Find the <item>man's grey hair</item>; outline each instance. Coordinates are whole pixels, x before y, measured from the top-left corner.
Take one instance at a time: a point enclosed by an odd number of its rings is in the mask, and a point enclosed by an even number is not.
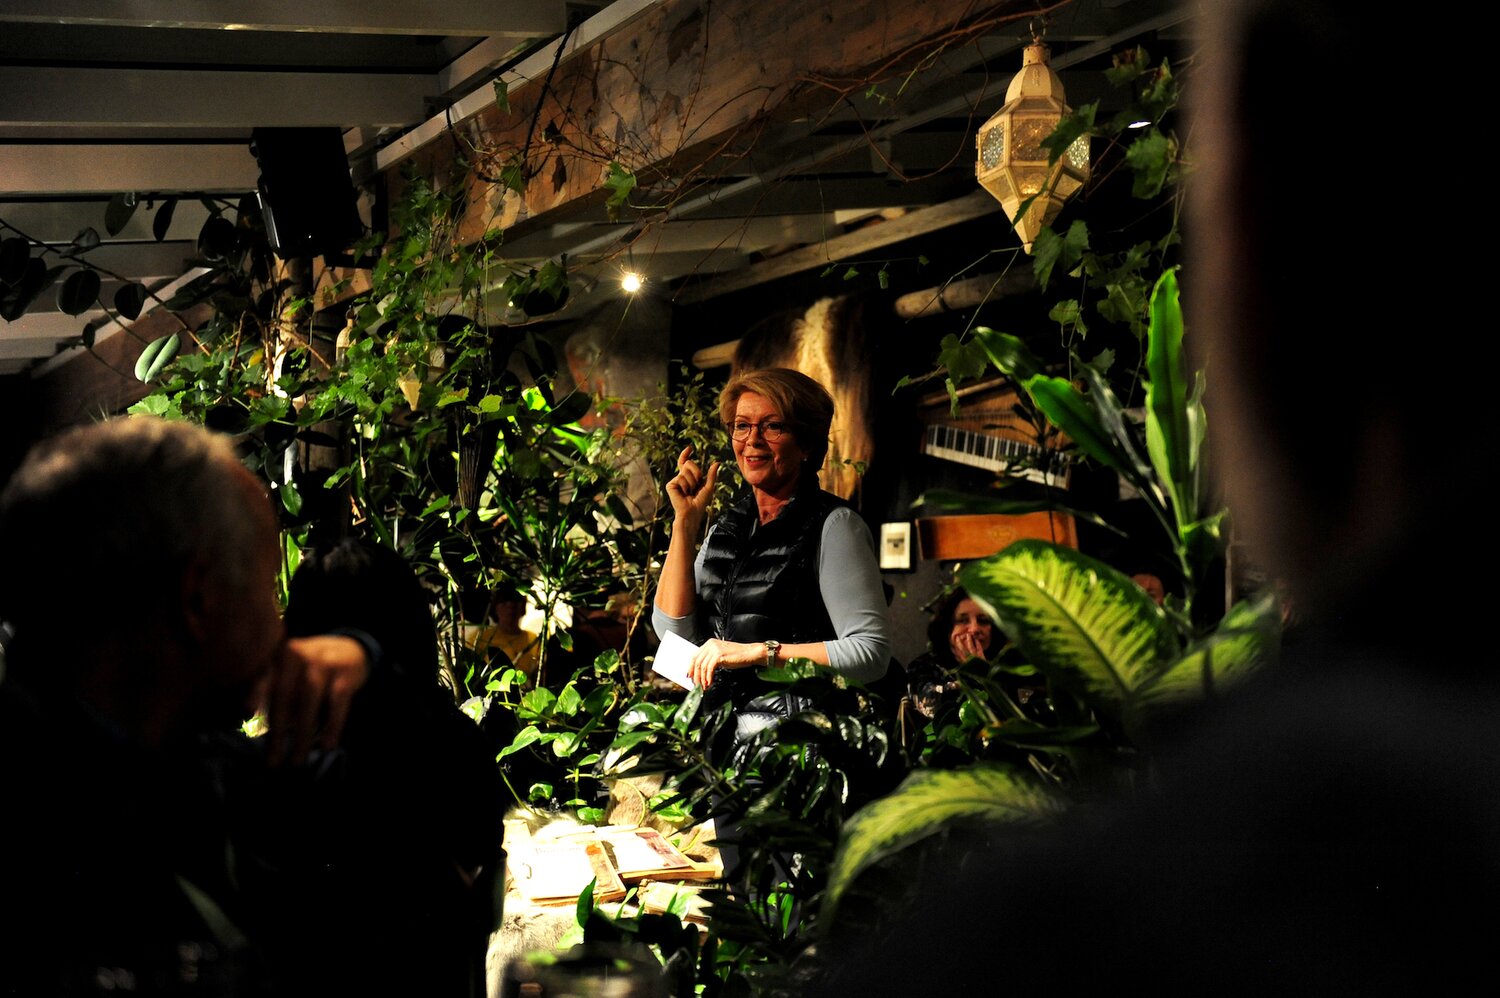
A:
[[[164,606],[176,606],[185,569],[193,563],[205,563],[234,587],[249,582],[251,546],[259,540],[263,529],[232,469],[239,462],[230,439],[190,424],[131,416],[69,430],[34,447],[0,495],[0,549],[7,564],[0,580],[0,617],[14,625],[19,640],[35,628],[43,642],[57,628],[132,630],[130,624]]]

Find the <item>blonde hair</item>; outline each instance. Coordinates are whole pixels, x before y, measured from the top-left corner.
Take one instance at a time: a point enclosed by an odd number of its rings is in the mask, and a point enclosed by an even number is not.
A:
[[[834,414],[834,401],[830,393],[819,383],[801,372],[787,368],[763,368],[734,375],[720,394],[720,416],[726,426],[733,423],[739,399],[746,393],[758,394],[767,399],[785,421],[790,424],[798,443],[807,454],[807,473],[814,474],[821,469],[829,449],[829,434]]]

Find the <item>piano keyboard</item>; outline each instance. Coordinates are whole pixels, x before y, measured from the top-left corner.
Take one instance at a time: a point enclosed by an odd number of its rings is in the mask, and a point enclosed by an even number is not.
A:
[[[950,424],[933,424],[928,426],[924,443],[924,453],[940,458],[995,472],[1002,472],[1046,485],[1060,487],[1064,484],[1060,473],[1039,467],[1013,467],[1020,459],[1028,457],[1039,458],[1046,453],[1043,448],[1012,439],[983,433]]]

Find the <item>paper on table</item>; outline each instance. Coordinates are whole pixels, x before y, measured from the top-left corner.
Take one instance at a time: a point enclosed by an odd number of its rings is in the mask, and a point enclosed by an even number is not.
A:
[[[699,646],[671,632],[665,632],[662,637],[651,668],[657,673],[685,689],[693,689],[696,685],[689,675],[689,666],[692,658]]]

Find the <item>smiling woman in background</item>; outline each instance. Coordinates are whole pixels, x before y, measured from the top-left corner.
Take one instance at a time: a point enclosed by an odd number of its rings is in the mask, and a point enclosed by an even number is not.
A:
[[[653,624],[658,634],[671,632],[701,645],[689,666],[692,680],[708,689],[707,704],[735,703],[738,734],[743,738],[776,719],[777,712],[750,702],[769,689],[753,673],[801,657],[866,683],[882,677],[889,661],[890,641],[885,599],[871,534],[863,520],[841,499],[820,489],[817,476],[827,454],[834,407],[828,392],[810,377],[786,368],[749,371],[733,378],[720,395],[720,413],[731,434],[735,457],[746,486],[714,522],[695,558],[693,545],[702,534],[719,467],[714,461],[705,472],[686,447],[678,459],[678,473],[666,486],[674,511],[673,533],[655,600]]]
[[[929,650],[906,666],[908,696],[914,708],[925,717],[932,718],[948,703],[955,702],[956,687],[954,675],[961,664],[974,659],[988,659],[993,652],[997,633],[991,619],[963,589],[954,589],[941,599],[933,611],[933,618],[928,630]]]

